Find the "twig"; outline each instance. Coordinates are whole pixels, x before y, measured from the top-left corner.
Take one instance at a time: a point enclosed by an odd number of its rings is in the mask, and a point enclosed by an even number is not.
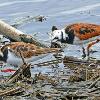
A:
[[[23,64],[26,64],[24,57],[19,47],[19,50],[18,50],[20,54],[21,58],[23,62]]]
[[[31,68],[35,66],[47,66],[53,64],[57,64],[62,62],[62,59],[56,59],[58,60],[53,60],[40,63],[31,65]]]
[[[88,69],[86,65],[86,82],[88,79]]]
[[[39,73],[40,74],[36,76],[36,79],[41,80],[47,80],[49,84],[50,83],[53,85],[57,85],[57,81],[52,79],[52,78],[47,77],[49,76],[43,75]]]
[[[26,68],[30,67],[30,64],[24,64],[11,76],[7,81],[7,83],[12,83],[16,80],[17,80],[20,75],[24,73],[23,72],[27,69]]]
[[[93,88],[95,85],[100,79],[100,77],[99,77],[87,88],[89,89]]]
[[[18,91],[23,92],[22,88],[21,87],[17,87],[12,89],[6,90],[4,90],[0,92],[0,96],[2,97],[3,96],[10,95],[16,93]]]

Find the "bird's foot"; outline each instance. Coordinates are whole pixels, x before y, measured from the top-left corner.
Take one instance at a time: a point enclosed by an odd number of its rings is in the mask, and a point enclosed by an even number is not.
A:
[[[86,54],[82,54],[82,55],[83,60],[86,56]]]

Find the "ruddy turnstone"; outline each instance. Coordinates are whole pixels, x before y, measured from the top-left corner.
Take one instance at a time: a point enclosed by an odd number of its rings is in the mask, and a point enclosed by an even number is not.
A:
[[[51,36],[52,43],[59,41],[62,43],[65,43],[77,45],[78,44],[82,46],[83,52],[84,57],[86,57],[86,55],[85,50],[83,46],[85,43],[89,43],[86,50],[87,50],[87,56],[89,56],[89,50],[91,46],[99,42],[100,40],[100,25],[91,24],[87,23],[77,23],[69,25],[64,28],[59,30],[56,26],[53,26],[52,29],[52,33],[50,34]]]
[[[38,60],[44,57],[49,53],[55,53],[59,52],[60,49],[58,48],[45,48],[39,47],[33,44],[21,42],[13,42],[9,44],[4,45],[6,46],[1,47],[0,52],[0,60],[12,65],[17,66],[19,66],[23,64],[22,59],[20,55],[19,49],[21,52],[21,53],[23,56],[25,60],[25,62],[29,63],[30,62]]]

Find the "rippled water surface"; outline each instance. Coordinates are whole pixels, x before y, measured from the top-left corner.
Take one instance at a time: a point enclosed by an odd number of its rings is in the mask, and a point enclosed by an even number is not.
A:
[[[62,28],[66,25],[71,24],[77,22],[87,22],[91,23],[100,24],[100,1],[98,0],[60,0],[8,0],[0,0],[0,18],[10,24],[19,24],[18,29],[28,34],[32,34],[37,33],[39,34],[36,34],[36,38],[42,41],[43,42],[48,41],[50,42],[47,32],[51,32],[51,27],[54,25],[59,26],[57,27]],[[64,51],[65,51],[64,54],[70,56],[81,57],[81,47],[79,46],[74,46],[70,45],[66,47]],[[100,52],[100,43],[99,43],[94,46],[93,47],[94,50],[99,51],[93,54],[92,55],[92,56],[97,58],[98,60],[100,57],[99,58]],[[34,17],[39,16],[37,15],[42,15],[46,17],[47,19],[47,20],[42,22],[38,22],[34,21]],[[32,17],[33,19],[29,18]],[[31,17],[28,17],[29,16]]]
[[[50,41],[47,33],[50,32],[51,32],[51,27],[54,25],[59,26],[57,27],[62,28],[66,25],[71,24],[77,22],[86,22],[91,23],[100,24],[100,1],[98,0],[0,0],[0,18],[6,22],[12,25],[13,24],[19,23],[18,29],[26,33],[30,34],[39,33],[37,34],[36,34],[36,38],[42,41],[43,42],[44,40],[44,42],[49,40]],[[81,47],[79,46],[72,46],[68,45],[64,50],[64,55],[79,57],[81,57]],[[100,59],[100,43],[99,43],[94,46],[93,45],[93,50],[95,50],[98,52],[93,53],[92,56],[98,59]],[[47,20],[42,22],[37,22],[29,18],[28,16],[34,17],[40,15],[46,16]],[[43,70],[39,68],[32,72],[40,71],[39,72],[43,71],[44,73],[44,70]],[[49,56],[46,58],[43,59],[50,59],[53,57]],[[52,69],[45,69],[45,71],[50,71]],[[51,58],[48,58],[49,57]]]

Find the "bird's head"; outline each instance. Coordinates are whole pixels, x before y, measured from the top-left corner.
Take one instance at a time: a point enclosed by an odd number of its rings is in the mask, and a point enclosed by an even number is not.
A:
[[[59,29],[55,26],[53,26],[52,29],[52,31],[50,35],[51,37],[51,42],[55,42],[60,41],[62,43],[63,43],[67,40],[65,39],[69,36],[65,33],[65,29]]]
[[[1,51],[1,47],[0,49],[0,58],[4,56],[3,52]]]
[[[4,55],[2,50],[1,49],[0,47],[0,61],[4,61]]]
[[[0,61],[2,61],[6,62],[7,61],[8,53],[8,48],[3,49],[3,47],[1,47],[0,50]]]

